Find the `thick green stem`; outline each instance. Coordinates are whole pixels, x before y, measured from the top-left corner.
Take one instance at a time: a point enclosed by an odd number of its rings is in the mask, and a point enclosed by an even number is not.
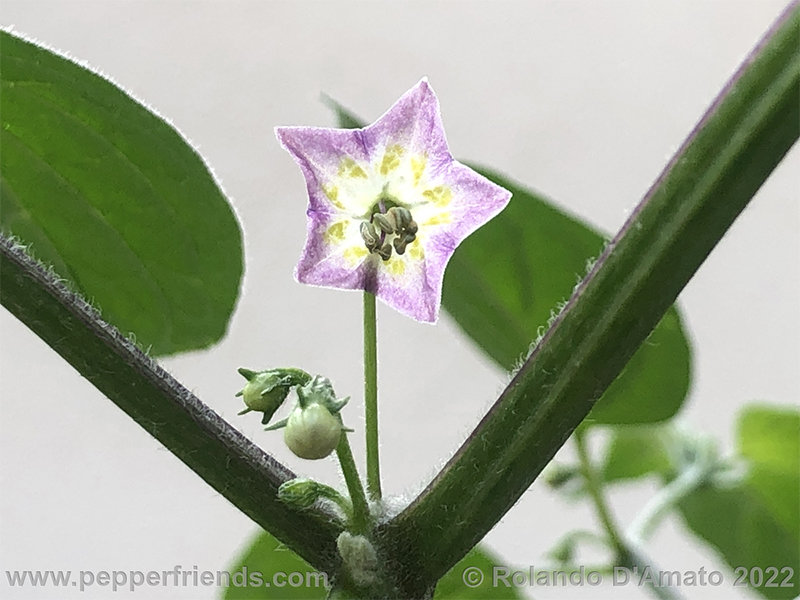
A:
[[[370,498],[378,501],[382,496],[380,474],[378,425],[377,384],[377,341],[376,300],[373,293],[365,291],[363,295],[363,320],[365,403],[367,479],[367,486]]]
[[[368,505],[362,482],[359,475],[346,432],[342,432],[336,451],[352,503],[352,525],[354,533],[365,534],[370,530],[370,517]]]

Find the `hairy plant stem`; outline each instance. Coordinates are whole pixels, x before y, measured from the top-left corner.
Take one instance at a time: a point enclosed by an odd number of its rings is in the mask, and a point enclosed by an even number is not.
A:
[[[352,527],[354,532],[360,534],[367,534],[372,524],[367,501],[362,482],[359,475],[346,432],[343,431],[336,451],[352,503]]]
[[[639,572],[648,567],[652,572],[657,573],[658,569],[644,556],[640,550],[624,538],[612,514],[604,493],[603,483],[589,455],[586,439],[587,428],[579,427],[575,432],[573,437],[575,442],[581,470],[586,486],[602,526],[615,553],[615,565],[631,569],[637,568]],[[681,597],[673,587],[656,585],[649,577],[646,581],[649,589],[654,595],[662,600],[680,600]]]
[[[363,327],[364,361],[366,441],[367,487],[369,495],[372,500],[378,500],[382,497],[381,486],[379,452],[377,382],[377,341],[376,300],[375,295],[366,290],[363,295]]]

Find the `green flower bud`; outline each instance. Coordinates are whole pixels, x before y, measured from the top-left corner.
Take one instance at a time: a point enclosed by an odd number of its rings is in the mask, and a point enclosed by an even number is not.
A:
[[[340,419],[332,414],[326,407],[318,403],[312,403],[305,406],[297,406],[289,417],[284,432],[284,439],[290,450],[299,457],[312,460],[326,457],[332,453],[338,445],[342,432],[342,425]]]
[[[321,495],[321,484],[311,479],[305,479],[297,478],[286,482],[281,485],[278,490],[278,497],[282,501],[300,508],[308,508],[312,506]]]
[[[269,371],[258,373],[258,374],[246,384],[242,391],[242,397],[246,406],[253,411],[266,412],[274,413],[289,393],[289,388],[281,385],[281,377]]]
[[[346,518],[350,518],[352,510],[350,502],[336,490],[322,483],[310,479],[296,478],[282,484],[278,490],[278,496],[280,500],[297,508],[305,509],[309,508],[319,499],[333,501],[342,511]]]
[[[249,381],[242,390],[235,395],[242,397],[246,407],[240,414],[255,411],[264,413],[262,423],[266,424],[284,401],[292,387],[306,384],[311,379],[309,375],[298,369],[287,368],[266,370],[258,372],[243,368],[239,368],[239,373]]]

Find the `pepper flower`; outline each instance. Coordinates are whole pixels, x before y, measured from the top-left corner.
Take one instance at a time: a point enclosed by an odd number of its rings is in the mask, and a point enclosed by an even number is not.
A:
[[[452,158],[446,140],[437,99],[425,77],[374,123],[362,129],[336,129],[312,127],[276,127],[278,140],[300,166],[306,182],[309,201],[306,244],[294,275],[300,283],[371,292],[391,307],[421,322],[436,322],[440,308],[443,278],[447,263],[462,240],[501,211],[510,199],[511,193]]]

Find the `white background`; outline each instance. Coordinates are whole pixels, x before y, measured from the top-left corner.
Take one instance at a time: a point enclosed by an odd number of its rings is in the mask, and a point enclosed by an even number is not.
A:
[[[346,419],[361,431],[360,298],[357,294],[300,286],[290,276],[305,237],[305,189],[298,169],[273,138],[274,125],[334,125],[331,114],[317,99],[322,90],[371,120],[426,74],[439,97],[454,155],[491,165],[547,194],[563,206],[609,232],[616,231],[745,54],[782,8],[782,1],[712,2],[192,2],[42,2],[4,1],[0,23],[87,62],[170,119],[199,149],[230,196],[244,229],[247,272],[228,336],[213,349],[162,361],[175,376],[243,432],[295,470],[339,484],[334,461],[302,462],[283,449],[280,435],[262,432],[257,416],[236,417],[241,380],[234,369],[292,364],[331,376],[340,394],[355,396]],[[0,569],[120,569],[225,568],[257,527],[149,436],[10,315],[2,309],[0,469]],[[755,398],[789,405],[798,403],[800,351],[797,176],[800,154],[795,147],[680,296],[680,301],[694,344],[694,387],[680,419],[715,435],[729,451],[736,411]],[[471,430],[504,384],[505,375],[473,348],[446,314],[434,328],[379,307],[382,458],[385,492],[408,498],[422,488]],[[590,508],[565,503],[538,481],[487,537],[486,543],[511,565],[544,565],[544,554],[567,529],[597,527]],[[673,519],[656,536],[649,551],[664,569],[724,568],[721,560]],[[619,521],[627,524],[655,488],[649,483],[621,487],[612,496]],[[534,590],[537,598],[644,598],[646,593],[634,588]],[[110,591],[11,589],[2,574],[2,598],[109,598]],[[213,598],[214,589],[168,588],[112,596],[144,598]],[[685,591],[692,598],[748,598],[747,592],[705,588]]]

